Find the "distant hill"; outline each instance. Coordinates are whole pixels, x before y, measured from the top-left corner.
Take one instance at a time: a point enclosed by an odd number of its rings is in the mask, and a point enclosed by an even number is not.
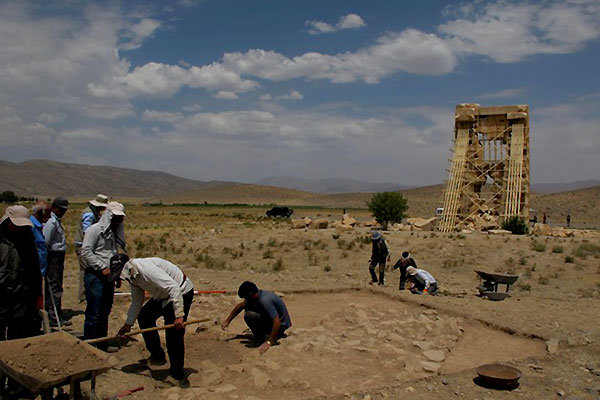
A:
[[[0,161],[0,191],[10,190],[19,195],[50,197],[61,195],[72,197],[88,197],[100,193],[116,197],[124,197],[147,198],[161,196],[167,193],[182,192],[218,184],[217,182],[202,182],[178,177],[167,173],[155,171],[145,171],[105,166],[95,166],[64,163],[46,160],[32,160],[19,163]]]
[[[268,177],[256,182],[257,185],[261,185],[274,186],[315,193],[344,193],[367,192],[373,192],[396,191],[409,188],[412,186],[401,185],[393,183],[379,182],[370,182],[359,180],[339,178],[315,179],[308,179],[284,176],[279,176],[275,177]]]
[[[589,188],[600,185],[600,180],[584,180],[582,181],[576,181],[568,183],[540,183],[531,185],[531,191],[537,193],[556,193],[576,190],[580,189]]]

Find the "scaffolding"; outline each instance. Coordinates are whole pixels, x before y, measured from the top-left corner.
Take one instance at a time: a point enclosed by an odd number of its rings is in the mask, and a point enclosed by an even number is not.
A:
[[[443,197],[443,210],[438,223],[437,230],[443,232],[451,232],[466,228],[485,229],[497,228],[505,219],[516,216],[529,220],[530,188],[529,161],[529,107],[525,105],[518,105],[495,107],[482,107],[477,104],[461,104],[456,107],[454,137],[454,146]]]

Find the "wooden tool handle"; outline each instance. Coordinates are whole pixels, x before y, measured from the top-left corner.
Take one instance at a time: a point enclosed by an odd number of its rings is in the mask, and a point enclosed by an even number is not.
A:
[[[85,340],[86,343],[91,344],[97,343],[109,340],[112,340],[125,337],[128,337],[148,332],[163,330],[167,329],[174,328],[174,324],[170,324],[159,327],[147,328],[129,332],[121,336],[110,336],[99,338]],[[210,317],[209,318],[201,319],[191,320],[184,323],[184,326],[205,322],[211,321]]]

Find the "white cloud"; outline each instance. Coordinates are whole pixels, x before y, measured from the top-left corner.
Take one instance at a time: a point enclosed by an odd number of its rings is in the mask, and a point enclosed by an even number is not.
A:
[[[228,91],[220,91],[213,96],[213,97],[219,99],[230,100],[234,100],[239,98],[239,97],[236,93]]]
[[[600,3],[595,0],[569,0],[565,1],[549,1],[540,3],[500,1],[486,4],[480,4],[480,7],[458,7],[458,18],[440,25],[439,29],[456,54],[479,54],[498,62],[509,63],[520,61],[535,54],[564,54],[579,51],[588,41],[600,38]]]
[[[532,109],[530,120],[531,159],[532,165],[532,180],[539,182],[549,182],[572,181],[587,178],[598,178],[597,171],[600,171],[600,118],[598,112],[600,108],[600,98],[592,96],[584,99],[576,99],[570,102]]]
[[[179,121],[183,119],[183,115],[180,113],[168,112],[162,111],[150,110],[146,109],[143,114],[142,119],[145,120],[153,120],[172,123]]]
[[[150,18],[144,18],[139,22],[129,26],[125,35],[124,36],[129,39],[124,43],[120,47],[125,50],[130,50],[134,49],[139,48],[144,40],[152,36],[157,29],[161,26],[161,22],[157,20]]]
[[[502,99],[509,98],[522,97],[525,92],[525,88],[513,88],[511,89],[506,89],[494,92],[488,93],[483,94],[478,97],[484,99]]]
[[[334,32],[347,29],[355,29],[367,26],[363,19],[359,15],[351,13],[340,17],[337,23],[334,25],[321,21],[316,20],[312,20],[306,21],[306,25],[309,26],[309,34],[314,35]]]
[[[260,94],[259,100],[264,101],[271,101],[272,99],[272,98],[271,94],[267,94],[269,93],[261,95]]]
[[[203,107],[199,104],[195,103],[196,104],[190,104],[182,107],[183,111],[190,112],[197,112],[201,110],[202,108]]]
[[[351,13],[341,17],[336,25],[337,29],[355,29],[360,28],[366,26],[366,24],[362,18],[359,15]]]
[[[278,96],[275,98],[278,100],[302,100],[304,97],[301,93],[296,90],[290,90],[290,92],[284,95]]]
[[[185,7],[194,7],[201,3],[201,2],[205,0],[177,0],[177,3],[182,6]]]
[[[223,57],[223,67],[241,74],[246,74],[269,80],[280,81],[296,78],[315,79],[328,79],[335,83],[345,83],[360,80],[370,83],[377,83],[382,79],[400,72],[404,72],[427,75],[438,75],[451,72],[457,63],[451,50],[445,42],[433,34],[427,34],[411,28],[400,33],[388,34],[379,38],[374,45],[352,52],[341,53],[334,55],[327,55],[313,52],[290,58],[272,51],[258,50],[250,50],[245,53],[226,53]]]
[[[95,128],[89,128],[86,129],[71,130],[60,132],[57,139],[60,141],[76,140],[80,139],[101,140],[109,140],[110,138],[104,134],[102,130]]]

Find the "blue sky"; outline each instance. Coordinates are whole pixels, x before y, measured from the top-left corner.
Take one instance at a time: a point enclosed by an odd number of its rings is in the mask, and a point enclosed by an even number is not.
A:
[[[252,182],[268,176],[287,175],[309,178],[339,177],[420,185],[440,183],[445,177],[452,137],[454,108],[458,103],[475,102],[485,105],[529,104],[531,108],[532,181],[538,183],[600,178],[600,2],[593,0],[521,2],[497,1],[443,2],[355,1],[258,1],[206,0],[101,2],[68,0],[51,2],[3,1],[0,5],[0,146],[5,150],[1,158],[14,162],[40,157],[69,162],[160,170],[191,178]]]

